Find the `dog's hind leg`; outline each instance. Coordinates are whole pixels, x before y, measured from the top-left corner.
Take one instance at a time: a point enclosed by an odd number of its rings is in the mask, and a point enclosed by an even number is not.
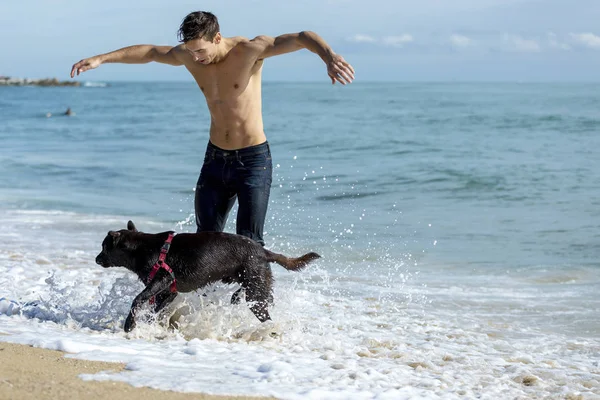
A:
[[[273,302],[272,289],[272,273],[268,264],[264,266],[262,264],[257,270],[247,275],[249,279],[245,280],[244,284],[246,291],[246,298],[247,302],[251,303],[250,309],[261,322],[264,322],[271,319],[268,310],[268,306]]]
[[[241,300],[242,293],[244,289],[245,288],[241,287],[235,292],[233,294],[231,298],[231,304],[239,304]]]
[[[270,320],[271,320],[271,318],[268,311],[268,302],[263,300],[259,300],[261,301],[255,301],[250,308],[250,309],[259,320],[260,322],[264,322]]]

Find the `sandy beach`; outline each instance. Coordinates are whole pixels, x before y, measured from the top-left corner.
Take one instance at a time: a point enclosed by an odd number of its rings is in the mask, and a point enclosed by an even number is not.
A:
[[[122,398],[130,400],[137,399],[151,400],[156,399],[175,400],[200,399],[204,400],[243,399],[264,399],[264,397],[245,397],[219,396],[195,393],[191,394],[157,390],[148,388],[139,388],[120,382],[85,381],[79,378],[79,374],[91,374],[103,371],[110,371],[119,372],[125,368],[125,364],[87,361],[65,357],[66,353],[23,345],[0,342],[0,399],[22,400],[31,399],[77,399],[96,400]]]

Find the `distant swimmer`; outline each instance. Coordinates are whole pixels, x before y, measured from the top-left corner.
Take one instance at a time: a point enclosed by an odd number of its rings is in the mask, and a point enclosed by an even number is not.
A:
[[[76,114],[71,110],[70,106],[62,115],[69,116],[73,116]],[[44,115],[48,118],[52,117],[53,114],[49,112]]]
[[[323,61],[332,84],[338,82],[343,85],[350,83],[354,80],[354,69],[342,56],[338,54],[317,34],[311,31],[284,34],[276,37],[260,35],[251,39],[239,36],[223,38],[216,15],[209,12],[197,11],[189,14],[184,18],[178,32],[180,44],[176,46],[134,45],[81,60],[72,66],[70,77],[95,68],[105,63],[117,63],[136,64],[154,62],[185,67],[195,79],[206,100],[211,119],[209,136],[204,161],[195,190],[195,208],[197,231],[223,231],[228,215],[237,197],[238,203],[236,231],[264,245],[263,231],[271,187],[273,167],[270,148],[264,132],[261,105],[261,77],[264,61],[268,58],[305,49],[319,56]]]

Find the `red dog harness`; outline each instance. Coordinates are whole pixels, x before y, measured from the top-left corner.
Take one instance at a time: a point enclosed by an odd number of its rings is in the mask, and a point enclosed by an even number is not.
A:
[[[174,236],[174,233],[169,233],[169,235],[162,247],[161,250],[158,261],[154,264],[153,268],[148,277],[147,284],[151,282],[159,269],[163,268],[172,276],[173,280],[169,290],[173,293],[177,292],[176,279],[172,270],[165,262],[166,257],[169,250],[171,242]],[[149,300],[152,305],[154,302],[154,296]]]

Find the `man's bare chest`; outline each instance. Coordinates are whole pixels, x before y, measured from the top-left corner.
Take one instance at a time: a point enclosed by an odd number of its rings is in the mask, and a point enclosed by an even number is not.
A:
[[[199,87],[206,97],[208,101],[215,100],[233,99],[243,94],[253,79],[259,79],[262,67],[262,60],[254,63],[224,62],[206,66],[200,66],[192,69],[188,68],[194,77]]]

